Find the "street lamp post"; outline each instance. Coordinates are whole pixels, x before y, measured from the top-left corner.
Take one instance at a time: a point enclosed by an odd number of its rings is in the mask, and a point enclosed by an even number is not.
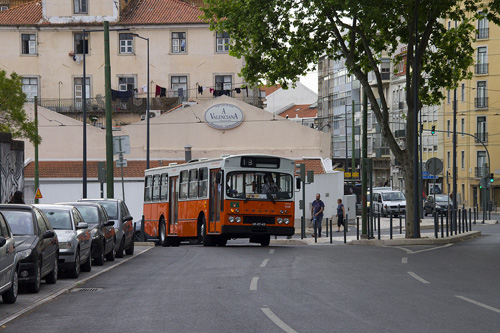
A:
[[[149,52],[150,52],[149,43],[149,38],[146,38],[134,33],[131,35],[147,41],[147,110],[146,114],[147,122],[147,127],[146,150],[146,168],[149,169],[150,167],[150,66],[149,62],[150,57]]]

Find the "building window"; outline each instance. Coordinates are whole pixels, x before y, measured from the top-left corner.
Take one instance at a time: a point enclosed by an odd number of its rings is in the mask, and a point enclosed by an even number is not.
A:
[[[461,168],[464,169],[465,169],[465,151],[462,150],[461,153]]]
[[[135,87],[135,78],[132,76],[124,76],[118,78],[119,91],[134,91]]]
[[[477,154],[477,170],[476,177],[482,177],[486,175],[486,170],[484,167],[484,166],[487,162],[486,156],[486,152],[484,151],[478,151]]]
[[[74,53],[77,54],[83,54],[84,50],[84,46],[83,33],[75,33],[74,36]],[[86,32],[85,47],[85,54],[88,54],[89,46],[88,32],[87,34]]]
[[[171,79],[171,88],[175,97],[187,97],[187,76],[172,76]]]
[[[74,78],[74,94],[75,106],[77,109],[81,109],[81,104],[83,100],[83,78],[81,77],[79,78]],[[87,99],[90,98],[90,78],[86,76],[86,85],[85,89],[86,89],[85,95]]]
[[[487,51],[487,47],[478,47],[477,50],[477,56],[475,68],[475,73],[478,74],[487,74],[488,72],[488,66]]]
[[[1,4],[3,5],[0,5],[0,11],[3,11],[9,9],[9,5],[5,4]]]
[[[450,104],[451,98],[450,90],[448,90],[447,93],[447,103]]]
[[[119,36],[120,54],[131,54],[134,52],[133,47],[133,37],[131,34],[127,33],[120,33]]]
[[[450,156],[450,152],[448,150],[447,155],[447,167],[449,170],[450,166],[450,158],[451,160]]]
[[[461,130],[462,134],[460,135],[464,136],[465,130],[465,118],[461,118]]]
[[[172,35],[172,53],[185,53],[186,51],[186,33],[184,32],[173,32]]]
[[[489,38],[489,35],[488,22],[487,18],[484,14],[479,20],[478,18],[477,25],[478,30],[477,33],[477,39],[485,39]],[[479,14],[483,14],[481,11]]]
[[[218,31],[216,34],[216,51],[219,52],[228,52],[229,50],[229,45],[230,41],[229,34],[225,32],[219,33]]]
[[[487,142],[487,138],[486,121],[486,116],[480,116],[478,117],[477,118],[477,126],[476,141],[479,142]]]
[[[461,100],[462,102],[465,101],[465,85],[463,82],[461,85]]]
[[[74,13],[77,14],[83,14],[87,13],[87,0],[74,0]]]
[[[215,90],[221,91],[222,90],[231,90],[232,88],[232,76],[230,75],[218,75],[216,76],[215,77]]]
[[[450,120],[447,120],[447,137],[450,137]]]
[[[22,54],[31,55],[32,55],[36,54],[37,50],[36,49],[36,35],[34,34],[21,34],[22,44]]]
[[[38,96],[38,78],[32,77],[23,77],[22,80],[22,91],[26,94],[26,98],[28,102],[33,100],[35,96]]]
[[[484,108],[488,107],[488,100],[486,90],[486,81],[477,81],[476,97],[475,102],[475,107],[478,108]]]

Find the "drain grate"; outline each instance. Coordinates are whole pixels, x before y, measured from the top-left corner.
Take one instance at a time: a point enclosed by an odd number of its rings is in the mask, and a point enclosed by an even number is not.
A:
[[[79,292],[91,292],[100,291],[104,288],[75,288],[71,291],[72,293]]]

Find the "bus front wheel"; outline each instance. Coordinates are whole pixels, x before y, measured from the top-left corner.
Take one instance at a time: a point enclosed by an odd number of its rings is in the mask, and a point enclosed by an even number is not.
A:
[[[270,236],[268,235],[266,236],[262,236],[260,240],[260,243],[262,247],[266,247],[269,246],[270,242]]]
[[[203,217],[202,231],[203,245],[204,246],[214,246],[215,244],[213,237],[214,236],[207,235],[207,227],[208,229],[207,223],[205,217]]]

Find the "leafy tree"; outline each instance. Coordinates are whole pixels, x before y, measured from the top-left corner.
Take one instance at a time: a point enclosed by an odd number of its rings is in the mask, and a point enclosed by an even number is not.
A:
[[[413,166],[414,146],[414,117],[424,104],[438,104],[444,97],[442,88],[455,89],[460,81],[470,77],[474,51],[471,44],[474,40],[476,20],[482,15],[487,15],[489,20],[498,23],[499,0],[490,1],[472,0],[417,0],[418,11],[414,11],[416,0],[265,0],[205,0],[204,17],[210,24],[211,29],[228,32],[231,38],[230,54],[239,58],[244,57],[245,63],[241,73],[249,84],[261,84],[264,79],[272,84],[280,83],[286,87],[288,82],[296,82],[299,76],[307,72],[311,63],[317,63],[319,57],[325,54],[334,59],[345,59],[347,68],[360,82],[380,126],[383,135],[396,159],[401,163],[405,179],[410,180],[417,176]],[[390,57],[396,65],[404,60],[398,53],[401,45],[407,46],[406,73],[405,84],[407,99],[406,148],[399,146],[389,126],[389,108],[387,98],[384,94],[379,67],[382,55]],[[414,234],[413,207],[413,181],[407,181],[405,190],[407,201],[406,238],[420,237],[420,233]],[[418,80],[420,101],[417,110],[414,109],[414,74]],[[446,18],[458,21],[458,27],[447,30],[443,23]],[[373,72],[378,84],[370,86],[368,79],[369,72]],[[418,29],[418,45],[414,44],[416,20]],[[416,58],[418,66],[416,73],[412,69]]]
[[[11,132],[14,138],[25,138],[34,144],[38,144],[41,142],[41,138],[36,133],[36,126],[34,121],[28,121],[28,118],[23,108],[23,106],[26,100],[26,96],[22,91],[22,85],[21,78],[17,73],[12,73],[9,78],[5,70],[0,70],[0,132]]]

